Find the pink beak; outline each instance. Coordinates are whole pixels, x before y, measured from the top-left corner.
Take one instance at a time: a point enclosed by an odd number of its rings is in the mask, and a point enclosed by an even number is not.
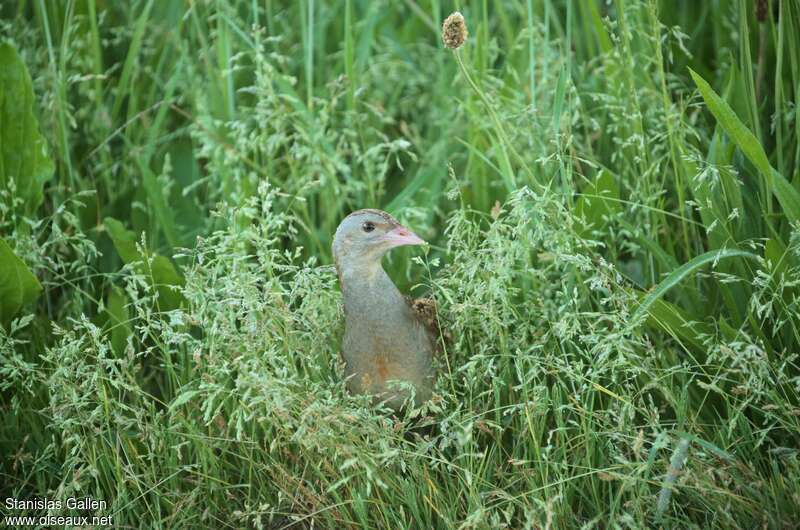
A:
[[[390,248],[407,245],[422,245],[427,243],[418,236],[403,226],[398,226],[384,235],[382,239],[390,244]]]

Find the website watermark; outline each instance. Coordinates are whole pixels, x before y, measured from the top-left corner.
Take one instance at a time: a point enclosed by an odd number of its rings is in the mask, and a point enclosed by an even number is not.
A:
[[[53,499],[45,497],[22,499],[10,497],[4,499],[3,504],[4,511],[3,518],[4,527],[23,527],[27,526],[44,527],[109,527],[113,526],[113,515],[107,513],[107,501],[94,499],[90,497],[71,497],[64,499]],[[59,514],[63,510],[80,513]]]

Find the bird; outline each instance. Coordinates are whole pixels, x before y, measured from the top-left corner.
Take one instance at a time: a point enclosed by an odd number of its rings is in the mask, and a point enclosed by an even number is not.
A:
[[[382,258],[390,249],[407,245],[425,245],[425,241],[400,223],[388,213],[375,209],[361,209],[348,214],[340,223],[333,238],[332,251],[343,300],[345,319],[345,328],[341,352],[344,362],[348,390],[355,394],[372,394],[374,401],[381,401],[397,412],[409,396],[408,388],[392,382],[399,381],[407,383],[414,389],[414,405],[418,406],[430,399],[435,376],[434,357],[437,352],[439,333],[435,302],[427,298],[413,299],[401,293],[381,265]]]

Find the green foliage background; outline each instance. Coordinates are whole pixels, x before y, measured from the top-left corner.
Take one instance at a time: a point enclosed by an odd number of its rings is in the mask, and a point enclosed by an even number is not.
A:
[[[794,528],[800,516],[800,310],[800,141],[800,4],[799,0],[429,1],[20,1],[0,4],[0,410],[0,497],[104,498],[118,527],[399,528]],[[384,265],[403,290],[434,295],[451,334],[433,402],[398,418],[343,389],[338,349],[341,321],[340,295],[330,263],[330,237],[344,214],[364,206],[387,209],[433,244],[422,256],[396,250]],[[455,54],[441,45],[440,23],[455,8],[464,13],[471,36]]]

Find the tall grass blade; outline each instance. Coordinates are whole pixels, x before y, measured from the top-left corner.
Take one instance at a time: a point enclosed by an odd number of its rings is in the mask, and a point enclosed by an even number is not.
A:
[[[800,221],[800,193],[780,174],[771,167],[769,160],[763,148],[756,138],[739,119],[729,105],[717,95],[707,82],[698,74],[690,69],[691,75],[709,109],[726,132],[756,168],[766,182],[768,190],[771,190],[783,208],[788,219],[793,222]]]
[[[750,259],[759,260],[758,256],[749,252],[738,250],[714,250],[705,253],[694,258],[673,271],[656,286],[656,288],[648,294],[633,314],[632,322],[636,322],[648,312],[655,301],[663,297],[667,292],[678,284],[687,276],[708,263],[735,257],[741,257]]]

